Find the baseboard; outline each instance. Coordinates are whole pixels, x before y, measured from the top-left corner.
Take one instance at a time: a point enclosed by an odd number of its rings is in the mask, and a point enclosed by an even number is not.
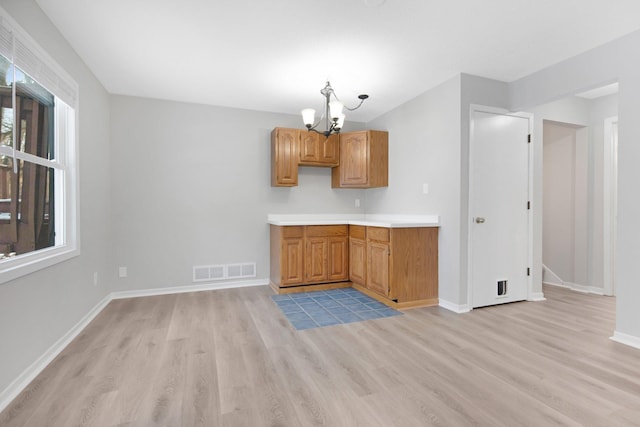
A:
[[[572,290],[578,292],[599,295],[604,295],[604,289],[602,288],[582,285],[570,282],[562,282],[562,284],[555,283],[551,282],[546,282],[546,281],[542,284],[553,286],[560,287]]]
[[[65,349],[112,300],[117,299],[147,296],[162,295],[191,292],[268,285],[270,279],[260,279],[251,281],[216,283],[211,283],[176,287],[129,291],[113,292],[106,296],[95,306],[75,325],[55,343],[41,356],[27,368],[4,390],[0,394],[0,411],[1,413],[29,384],[39,374]]]
[[[163,295],[214,290],[247,287],[269,285],[269,279],[256,279],[258,280],[216,283],[206,283],[194,285],[180,286],[176,287],[160,288],[126,291],[120,291],[111,293],[111,299],[119,299]]]
[[[469,304],[460,305],[444,300],[441,297],[439,300],[439,306],[459,314],[466,313],[470,312],[471,311],[468,305]]]
[[[68,346],[70,342],[80,334],[86,327],[108,304],[112,300],[109,294],[95,306],[75,325],[47,350],[34,362],[27,368],[0,394],[0,413],[29,385],[29,383],[37,376]]]
[[[535,293],[531,293],[528,299],[528,301],[536,302],[545,301],[546,299],[543,292],[533,292]]]
[[[615,331],[613,336],[609,338],[616,342],[630,346],[635,348],[640,349],[640,337],[630,335]]]

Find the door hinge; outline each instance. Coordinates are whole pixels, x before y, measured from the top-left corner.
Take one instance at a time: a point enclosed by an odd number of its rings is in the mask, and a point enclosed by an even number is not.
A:
[[[531,203],[529,200],[527,203],[527,210],[530,210],[531,208]]]
[[[530,268],[527,268],[527,276],[530,276]]]
[[[531,143],[531,134],[528,134],[527,139],[527,143]]]

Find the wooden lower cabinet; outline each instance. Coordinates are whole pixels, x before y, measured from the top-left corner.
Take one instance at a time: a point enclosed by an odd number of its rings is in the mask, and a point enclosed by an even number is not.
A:
[[[400,307],[407,306],[436,304],[438,300],[438,227],[393,228],[350,226],[350,279],[354,286],[383,298]]]
[[[308,226],[279,226],[271,225],[271,282],[278,287],[284,287],[323,283],[344,282],[348,280],[348,225]]]
[[[283,227],[271,225],[271,282],[275,290],[306,285],[341,283],[351,283],[357,288],[397,308],[438,304],[438,227],[390,228],[352,225],[298,226]]]

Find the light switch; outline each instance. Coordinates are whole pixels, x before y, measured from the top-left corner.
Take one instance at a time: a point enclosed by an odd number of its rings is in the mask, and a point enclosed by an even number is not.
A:
[[[127,267],[119,267],[119,276],[120,278],[124,278],[127,277]]]
[[[429,190],[429,188],[428,183],[423,183],[423,194],[428,194]]]

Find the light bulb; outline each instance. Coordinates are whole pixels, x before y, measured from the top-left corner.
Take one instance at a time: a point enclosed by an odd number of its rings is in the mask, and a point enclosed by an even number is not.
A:
[[[332,119],[336,120],[335,119],[339,118],[342,113],[343,108],[343,104],[339,101],[331,101],[329,104],[330,115]]]
[[[307,128],[309,128],[313,126],[315,119],[315,110],[313,109],[304,109],[301,111],[303,122]]]

